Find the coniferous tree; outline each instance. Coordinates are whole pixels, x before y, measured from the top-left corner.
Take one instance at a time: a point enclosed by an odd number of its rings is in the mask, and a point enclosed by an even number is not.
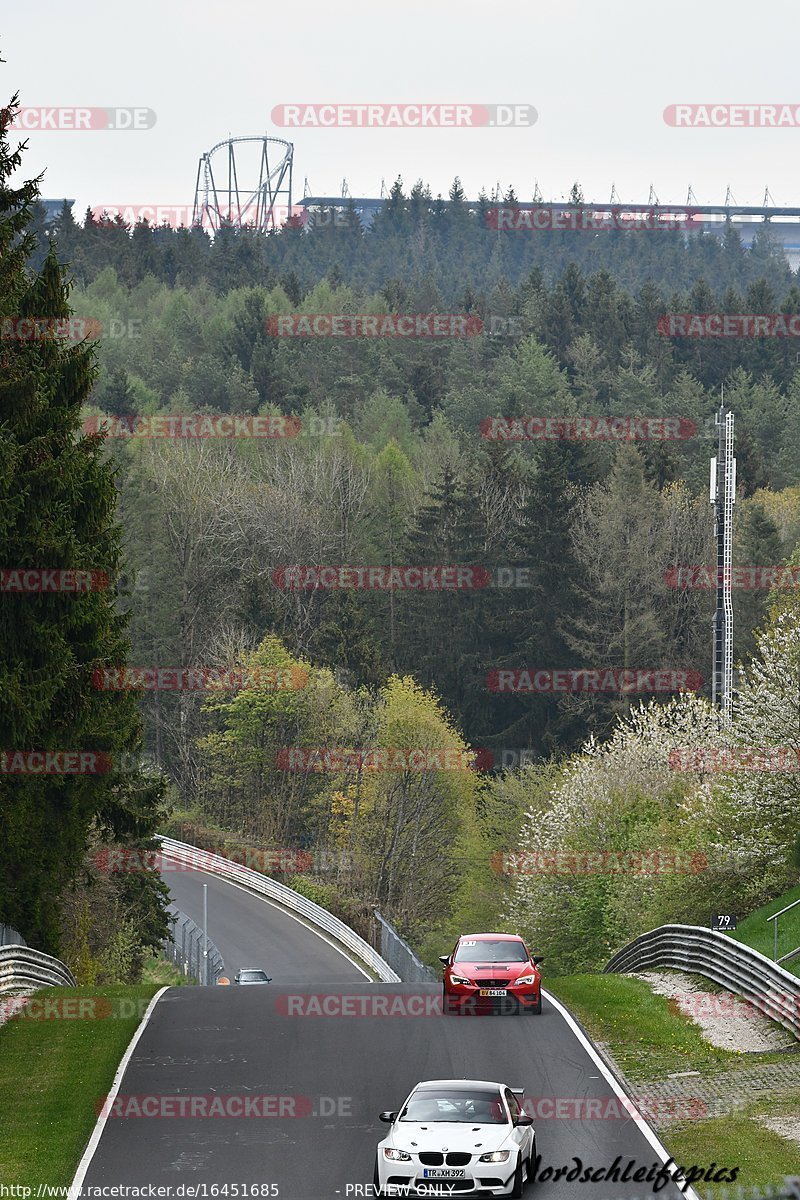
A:
[[[70,315],[62,270],[51,250],[37,276],[25,267],[33,243],[27,228],[39,181],[10,186],[10,177],[21,165],[21,149],[9,146],[9,128],[17,108],[17,97],[0,114],[0,318],[10,334],[3,340],[0,385],[0,535],[5,583],[0,605],[0,748],[4,767],[0,782],[0,920],[14,926],[34,947],[57,951],[61,897],[79,869],[91,826],[117,839],[148,836],[155,827],[160,789],[130,768],[140,747],[141,733],[135,697],[130,691],[104,691],[93,687],[93,669],[126,660],[125,619],[116,611],[112,583],[121,565],[120,531],[114,520],[115,490],[112,468],[105,458],[100,435],[80,436],[80,407],[90,394],[95,375],[93,349],[54,336],[54,323]],[[60,590],[57,574],[35,591],[35,575],[13,575],[17,572],[94,572],[91,590]],[[13,336],[21,318],[40,319],[42,336],[31,340]],[[31,758],[31,752],[50,753],[51,759]]]

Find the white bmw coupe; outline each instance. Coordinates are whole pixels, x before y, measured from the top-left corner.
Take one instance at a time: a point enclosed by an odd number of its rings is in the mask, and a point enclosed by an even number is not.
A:
[[[380,1119],[391,1126],[387,1137],[378,1145],[374,1176],[374,1191],[377,1196],[425,1196],[441,1198],[481,1193],[497,1196],[521,1197],[536,1156],[536,1143],[532,1120],[522,1110],[523,1089],[513,1089],[502,1083],[459,1079],[418,1082],[398,1112],[381,1112]]]

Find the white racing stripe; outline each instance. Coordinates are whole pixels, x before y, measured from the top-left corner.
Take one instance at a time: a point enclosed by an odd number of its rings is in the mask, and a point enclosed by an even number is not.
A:
[[[152,998],[125,1052],[115,1075],[110,1092],[98,1118],[86,1149],[79,1163],[68,1194],[69,1200],[79,1200],[81,1188],[98,1145],[121,1084],[123,1077],[133,1053],[148,1023],[157,1003],[163,994],[169,989],[165,985]]]
[[[627,1102],[635,1107],[635,1101],[626,1094],[616,1077],[604,1062],[591,1042],[565,1007],[551,994],[542,987],[542,994],[556,1010],[567,1024],[574,1035],[589,1055],[618,1098]],[[660,1157],[664,1164],[674,1161],[648,1122],[640,1115],[635,1117],[631,1113],[631,1119],[637,1126],[644,1137]],[[690,1200],[702,1200],[692,1186],[687,1186],[682,1194]],[[675,1184],[680,1190],[680,1183]]]

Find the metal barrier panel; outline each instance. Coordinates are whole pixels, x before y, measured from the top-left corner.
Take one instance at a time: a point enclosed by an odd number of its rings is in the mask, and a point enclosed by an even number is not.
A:
[[[76,980],[67,966],[59,960],[48,955],[19,944],[13,944],[0,949],[0,993],[7,993],[25,991],[33,991],[45,986],[76,986]]]
[[[703,927],[672,924],[662,926],[641,935],[615,954],[604,968],[604,972],[631,972],[654,966],[663,966],[703,975],[730,991],[743,997],[767,1016],[800,1037],[800,980],[759,952],[721,933],[714,932]]]
[[[418,983],[438,981],[439,976],[433,969],[423,964],[393,927],[376,909],[374,914],[380,926],[380,948],[382,956],[399,976],[401,981]]]

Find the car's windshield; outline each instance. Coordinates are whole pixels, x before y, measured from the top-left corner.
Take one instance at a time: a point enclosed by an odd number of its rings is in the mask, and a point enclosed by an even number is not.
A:
[[[455,962],[495,963],[508,962],[527,962],[527,954],[522,942],[505,940],[491,941],[466,939],[460,942],[455,957]]]
[[[413,1093],[398,1120],[406,1122],[437,1123],[450,1122],[472,1124],[508,1124],[508,1118],[498,1091],[439,1090],[423,1089]]]
[[[266,981],[268,977],[264,971],[256,970],[245,970],[240,973],[240,979],[243,981]]]

